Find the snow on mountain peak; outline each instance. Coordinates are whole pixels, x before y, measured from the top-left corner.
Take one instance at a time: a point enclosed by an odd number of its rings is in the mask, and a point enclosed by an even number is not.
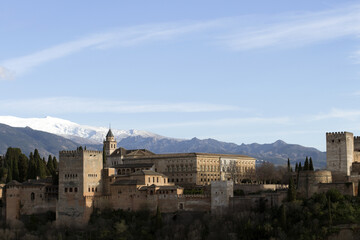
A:
[[[97,127],[82,125],[72,122],[68,120],[47,116],[43,118],[22,118],[11,116],[0,116],[0,123],[2,123],[14,127],[29,127],[33,129],[47,132],[62,136],[71,139],[77,138],[79,137],[91,140],[92,143],[102,143],[109,129],[105,127]],[[151,138],[161,139],[165,137],[149,132],[140,130],[125,130],[111,129],[117,141],[130,136],[153,137]]]

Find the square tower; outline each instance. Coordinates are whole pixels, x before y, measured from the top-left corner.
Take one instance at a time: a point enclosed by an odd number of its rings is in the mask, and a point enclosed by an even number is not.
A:
[[[331,172],[347,176],[350,176],[351,168],[352,164],[354,160],[354,138],[353,133],[347,132],[335,132],[333,133],[326,133],[326,143],[327,149],[326,153],[327,157],[327,170],[330,170]]]
[[[92,206],[87,206],[91,203],[95,196],[99,196],[102,194],[101,173],[103,167],[102,152],[100,151],[95,151],[78,149],[74,151],[59,151],[59,195],[57,211],[57,220],[58,224],[78,224],[81,226],[87,224],[89,218],[92,211]]]

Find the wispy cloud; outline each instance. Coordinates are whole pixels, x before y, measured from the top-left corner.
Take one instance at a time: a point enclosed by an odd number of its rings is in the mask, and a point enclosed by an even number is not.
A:
[[[71,41],[47,48],[31,54],[11,59],[0,61],[0,79],[12,79],[15,73],[17,75],[22,75],[35,67],[50,61],[67,56],[72,54],[89,48],[104,49],[116,46],[129,46],[143,43],[151,41],[155,41],[172,39],[178,36],[214,27],[219,25],[220,20],[213,21],[184,23],[163,24],[143,25],[119,29],[103,33],[91,35],[77,40]]]
[[[336,39],[344,37],[351,37],[356,38],[360,36],[360,5],[354,5],[347,7],[319,12],[300,14],[293,16],[273,16],[269,17],[261,16],[243,16],[202,21],[150,24],[117,29],[110,31],[91,35],[75,40],[59,44],[27,55],[0,61],[0,79],[14,79],[14,76],[19,76],[40,65],[59,58],[65,57],[72,54],[89,48],[100,49],[105,49],[117,46],[126,47],[156,41],[161,41],[173,39],[179,39],[180,36],[184,36],[191,33],[198,33],[206,30],[209,34],[204,39],[224,45],[235,51],[242,51],[276,46],[281,47],[289,47],[314,43]],[[257,17],[267,18],[271,24],[254,25],[250,20]],[[360,51],[354,51],[352,56],[358,62],[360,62]],[[249,23],[244,26],[244,22]]]
[[[356,110],[352,109],[348,110],[340,109],[332,109],[330,112],[326,113],[321,113],[317,115],[310,118],[308,119],[319,121],[317,120],[336,119],[344,119],[352,121],[357,120],[359,119],[360,115],[360,110]]]
[[[266,26],[254,27],[250,30],[244,31],[241,28],[238,33],[232,34],[227,36],[222,39],[222,42],[226,44],[232,49],[240,51],[276,46],[283,47],[289,47],[303,45],[340,38],[345,37],[358,37],[360,33],[360,5],[354,5],[349,7],[320,12],[300,14],[293,16],[282,17],[280,23],[267,24]]]
[[[62,97],[57,97],[55,98],[25,99],[19,100],[4,100],[0,101],[0,109],[4,112],[10,112],[14,109],[22,109],[23,112],[43,113],[52,114],[77,113],[149,113],[172,112],[181,112],[185,113],[202,112],[240,111],[244,109],[233,105],[227,105],[190,102],[180,103],[151,103],[135,102],[119,101],[84,98]]]
[[[247,125],[266,125],[279,124],[281,125],[290,123],[290,119],[287,117],[271,118],[250,117],[246,118],[228,118],[209,120],[193,121],[187,122],[169,123],[165,123],[149,126],[147,128],[154,129],[170,128],[177,127],[186,127],[207,126],[205,127],[214,126],[212,127],[221,126],[237,126],[246,124]]]

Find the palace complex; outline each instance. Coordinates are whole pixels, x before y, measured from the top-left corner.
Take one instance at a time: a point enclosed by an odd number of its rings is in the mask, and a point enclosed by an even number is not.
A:
[[[59,183],[55,184],[49,179],[28,180],[22,183],[11,181],[4,188],[3,201],[5,206],[4,210],[7,221],[19,219],[24,215],[39,214],[51,211],[56,212],[56,221],[58,225],[79,226],[86,226],[92,212],[96,209],[113,208],[111,209],[138,210],[145,209],[155,212],[158,207],[161,212],[192,211],[210,211],[217,212],[229,207],[233,192],[234,184],[253,179],[255,172],[255,159],[247,156],[237,155],[199,153],[155,154],[145,149],[129,150],[118,148],[113,134],[110,129],[104,142],[105,162],[102,151],[85,150],[59,151]],[[184,194],[184,189],[201,190],[202,194]]]

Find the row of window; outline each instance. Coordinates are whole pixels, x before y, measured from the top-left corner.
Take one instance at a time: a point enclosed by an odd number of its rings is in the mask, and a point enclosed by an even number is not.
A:
[[[90,188],[89,186],[88,191],[89,192],[97,192],[97,187],[93,188],[95,187]]]
[[[79,176],[76,174],[65,174],[65,178],[76,178]]]
[[[152,179],[152,183],[155,183],[155,177],[150,178],[152,177],[148,177],[148,182],[151,183],[151,179]],[[159,177],[156,177],[156,183],[159,183]],[[165,185],[166,181],[166,178],[163,178],[163,182]],[[169,180],[168,181],[169,183]]]
[[[97,174],[88,174],[88,177],[97,177]]]
[[[72,187],[69,188],[65,187],[64,191],[65,193],[70,192],[74,192],[72,191],[77,192],[78,192],[78,188],[76,187],[72,188]]]

